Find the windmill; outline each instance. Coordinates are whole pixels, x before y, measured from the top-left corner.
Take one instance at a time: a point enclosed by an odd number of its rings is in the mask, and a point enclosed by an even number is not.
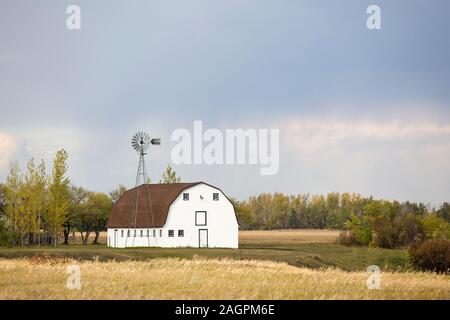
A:
[[[132,140],[132,146],[135,151],[139,154],[139,161],[135,185],[137,187],[147,182],[147,175],[144,156],[146,155],[146,152],[150,145],[160,145],[160,138],[151,139],[147,133],[140,131],[133,135]],[[150,213],[152,220],[154,226],[154,219],[152,207],[151,198],[148,186],[146,186],[147,195],[147,199],[148,203],[145,204],[143,209],[144,215],[145,213],[144,219],[148,222],[148,214]],[[136,226],[138,212],[140,192],[140,188],[137,188],[136,196],[132,212],[130,218],[130,223],[135,226]],[[128,240],[128,233],[127,238]]]
[[[132,137],[132,146],[135,151],[139,153],[139,163],[136,178],[135,187],[146,183],[147,179],[147,175],[144,156],[146,155],[146,152],[150,145],[150,144],[155,145],[160,145],[160,138],[151,139],[149,135],[145,132],[139,131]]]

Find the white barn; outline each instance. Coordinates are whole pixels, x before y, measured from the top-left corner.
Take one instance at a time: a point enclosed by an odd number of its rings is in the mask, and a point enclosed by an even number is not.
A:
[[[234,206],[221,190],[203,182],[195,183],[159,184],[145,184],[126,191],[118,200],[114,206],[107,224],[107,246],[118,248],[135,247],[181,247],[238,248],[238,225]]]

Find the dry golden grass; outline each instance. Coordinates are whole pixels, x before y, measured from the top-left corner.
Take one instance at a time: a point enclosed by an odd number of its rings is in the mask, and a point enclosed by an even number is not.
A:
[[[317,270],[295,267],[282,263],[255,261],[237,261],[229,259],[206,259],[182,260],[173,258],[142,261],[105,262],[91,261],[80,262],[40,258],[41,259],[20,259],[8,260],[0,259],[0,299],[450,299],[450,276],[440,275],[432,273],[382,273],[381,290],[367,290],[366,280],[368,275],[364,272],[346,272],[335,269]],[[69,264],[78,264],[81,269],[82,289],[66,289],[67,278],[66,269]]]
[[[288,243],[334,243],[340,232],[339,230],[329,230],[307,229],[303,229],[299,230],[274,230],[266,231],[268,230],[244,231],[239,231],[239,244],[256,243],[266,244],[271,243]]]

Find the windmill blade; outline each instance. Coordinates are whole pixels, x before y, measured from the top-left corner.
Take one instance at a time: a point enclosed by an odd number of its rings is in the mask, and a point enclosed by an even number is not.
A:
[[[151,140],[148,134],[142,131],[138,131],[140,132],[135,133],[132,138],[132,145],[133,149],[140,153],[148,149],[149,145],[151,144]]]

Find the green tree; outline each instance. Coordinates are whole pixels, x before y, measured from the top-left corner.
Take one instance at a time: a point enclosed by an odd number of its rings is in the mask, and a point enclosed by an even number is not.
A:
[[[351,219],[346,222],[347,229],[350,230],[353,234],[357,242],[362,245],[368,245],[371,243],[372,239],[372,231],[368,220],[366,216],[359,217],[356,215],[352,215]]]
[[[94,220],[94,216],[91,212],[91,201],[88,200],[90,193],[89,191],[86,196],[86,200],[81,203],[78,209],[74,214],[72,218],[74,227],[77,229],[81,236],[83,245],[87,245],[89,236],[93,229]]]
[[[77,215],[83,208],[83,204],[86,200],[88,192],[84,188],[71,185],[69,188],[69,204],[67,214],[64,221],[63,225],[64,229],[64,244],[69,244],[69,236],[75,224],[74,220]]]
[[[33,201],[35,208],[35,216],[37,212],[37,225],[35,225],[35,233],[37,230],[37,241],[40,246],[41,240],[41,235],[42,219],[47,209],[49,198],[48,182],[48,178],[46,173],[46,169],[44,160],[41,161],[37,168],[33,179],[34,183]]]
[[[109,192],[109,195],[113,204],[115,204],[120,197],[121,196],[127,191],[127,187],[122,184],[120,184],[117,189],[115,189]]]
[[[162,180],[161,178],[160,183],[167,184],[181,183],[181,179],[180,177],[176,175],[176,173],[170,165],[168,165],[166,169],[163,173],[162,176]]]
[[[105,229],[106,223],[111,211],[112,204],[111,199],[108,195],[100,192],[89,192],[86,193],[86,197],[84,201],[82,201],[73,217],[73,223],[74,225],[80,233],[84,245],[87,245],[90,234],[94,231],[95,235],[93,243],[97,245],[100,232]]]
[[[105,230],[107,221],[111,212],[112,207],[112,203],[110,197],[106,194],[98,192],[94,193],[91,193],[88,198],[88,206],[91,211],[92,219],[93,223],[92,228],[95,234],[95,237],[92,244],[98,244],[98,239],[101,231]]]
[[[426,238],[431,239],[445,238],[450,239],[450,223],[446,222],[442,217],[440,217],[433,213],[427,215],[422,219],[422,223],[426,237]]]
[[[0,218],[0,246],[8,246],[12,244],[13,239],[13,235],[11,231],[9,231],[4,220]]]
[[[20,220],[21,192],[22,178],[19,167],[17,161],[15,161],[10,164],[10,169],[4,189],[6,206],[5,211],[6,223],[6,227],[13,235],[12,243],[15,244],[16,242],[16,236],[21,231],[19,230]]]
[[[53,164],[49,187],[50,193],[49,203],[46,220],[48,231],[51,235],[51,241],[56,247],[57,243],[57,234],[61,229],[68,213],[69,203],[69,179],[65,176],[67,171],[67,164],[68,154],[63,148],[57,152]]]
[[[22,185],[21,186],[21,195],[22,199],[21,208],[21,216],[20,221],[22,238],[28,234],[28,244],[36,243],[40,243],[41,218],[45,209],[45,205],[48,200],[47,193],[47,177],[45,171],[45,164],[43,159],[40,164],[36,167],[33,159],[30,159],[27,165],[27,170],[24,176]]]
[[[6,204],[6,186],[2,183],[0,183],[0,219],[1,219],[5,216]]]
[[[240,202],[234,199],[230,199],[232,202],[236,211],[237,218],[239,225],[239,227],[243,230],[248,230],[254,224],[255,218],[255,217],[251,209],[245,202]]]
[[[291,209],[289,197],[281,193],[275,193],[272,199],[273,203],[272,205],[273,211],[270,216],[269,220],[269,224],[271,228],[275,228],[279,229],[280,228],[284,229],[289,228],[289,223],[290,219]]]
[[[450,223],[450,204],[446,202],[445,202],[436,213],[437,213],[437,215],[445,220]]]

